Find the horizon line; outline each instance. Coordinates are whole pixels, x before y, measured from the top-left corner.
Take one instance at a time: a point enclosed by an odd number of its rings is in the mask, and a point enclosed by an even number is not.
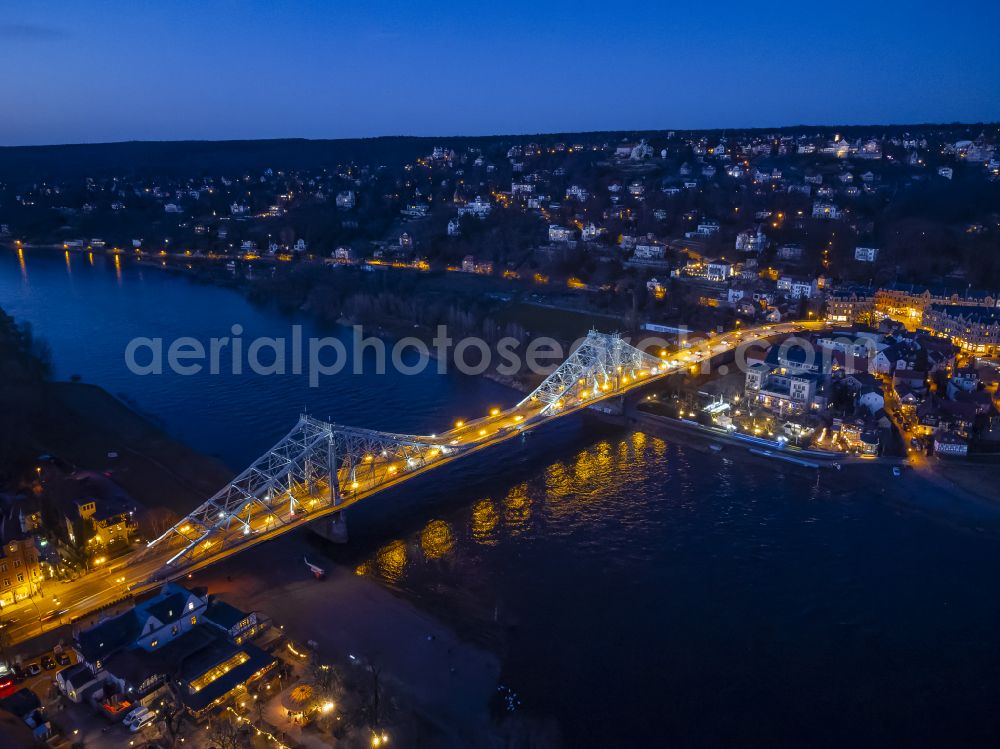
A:
[[[988,121],[914,122],[876,123],[840,123],[828,124],[808,123],[768,126],[726,126],[703,128],[625,128],[614,130],[601,129],[593,130],[570,130],[539,132],[478,134],[417,135],[413,134],[389,134],[358,136],[326,137],[308,137],[300,136],[155,139],[134,138],[119,140],[28,144],[2,144],[0,149],[29,149],[143,144],[226,143],[256,143],[289,141],[326,142],[389,140],[435,140],[460,139],[464,140],[543,137],[547,138],[566,135],[637,134],[674,132],[679,133],[712,133],[729,131],[740,132],[797,130],[811,128],[826,130],[866,128],[888,128],[911,127],[915,128],[992,126],[1000,128],[1000,120]]]

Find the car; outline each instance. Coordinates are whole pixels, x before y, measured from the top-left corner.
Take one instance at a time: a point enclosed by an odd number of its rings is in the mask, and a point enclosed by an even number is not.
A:
[[[38,663],[31,663],[24,667],[25,675],[32,676],[36,676],[41,673],[42,670]]]
[[[130,728],[147,716],[154,713],[147,707],[140,705],[129,712],[123,719],[123,724]]]
[[[50,655],[46,655],[42,657],[41,662],[42,667],[46,670],[50,670],[56,667],[56,663]]]
[[[134,733],[139,731],[153,723],[156,718],[156,712],[149,711],[140,718],[129,725],[130,731]]]
[[[70,657],[67,653],[63,652],[56,655],[56,660],[59,665],[66,666],[71,665],[72,662]]]

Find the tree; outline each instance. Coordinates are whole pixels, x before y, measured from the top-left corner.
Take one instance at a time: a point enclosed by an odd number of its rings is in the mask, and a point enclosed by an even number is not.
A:
[[[208,733],[211,740],[219,749],[242,749],[246,744],[244,731],[241,726],[231,718],[229,713],[224,713],[212,719],[209,725]]]

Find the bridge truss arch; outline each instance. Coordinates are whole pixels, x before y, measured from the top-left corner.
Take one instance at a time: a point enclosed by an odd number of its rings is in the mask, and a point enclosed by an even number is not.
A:
[[[201,558],[216,557],[228,550],[285,530],[332,511],[359,492],[371,493],[417,469],[422,469],[456,450],[434,438],[396,434],[333,424],[303,414],[294,428],[269,450],[212,497],[147,545],[137,560],[160,553],[165,545],[176,551],[164,563],[164,567],[182,568],[196,564]]]
[[[557,413],[570,403],[576,401],[598,400],[625,390],[639,380],[660,374],[664,363],[659,359],[632,346],[617,334],[603,334],[592,330],[566,360],[555,369],[519,406],[535,401],[542,404],[542,413],[548,415]]]

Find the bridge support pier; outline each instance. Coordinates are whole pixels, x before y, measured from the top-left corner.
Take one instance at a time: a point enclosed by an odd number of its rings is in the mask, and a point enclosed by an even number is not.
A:
[[[339,511],[321,520],[312,522],[307,526],[312,532],[333,543],[342,544],[348,543],[349,539],[346,520],[346,515],[345,511]]]

